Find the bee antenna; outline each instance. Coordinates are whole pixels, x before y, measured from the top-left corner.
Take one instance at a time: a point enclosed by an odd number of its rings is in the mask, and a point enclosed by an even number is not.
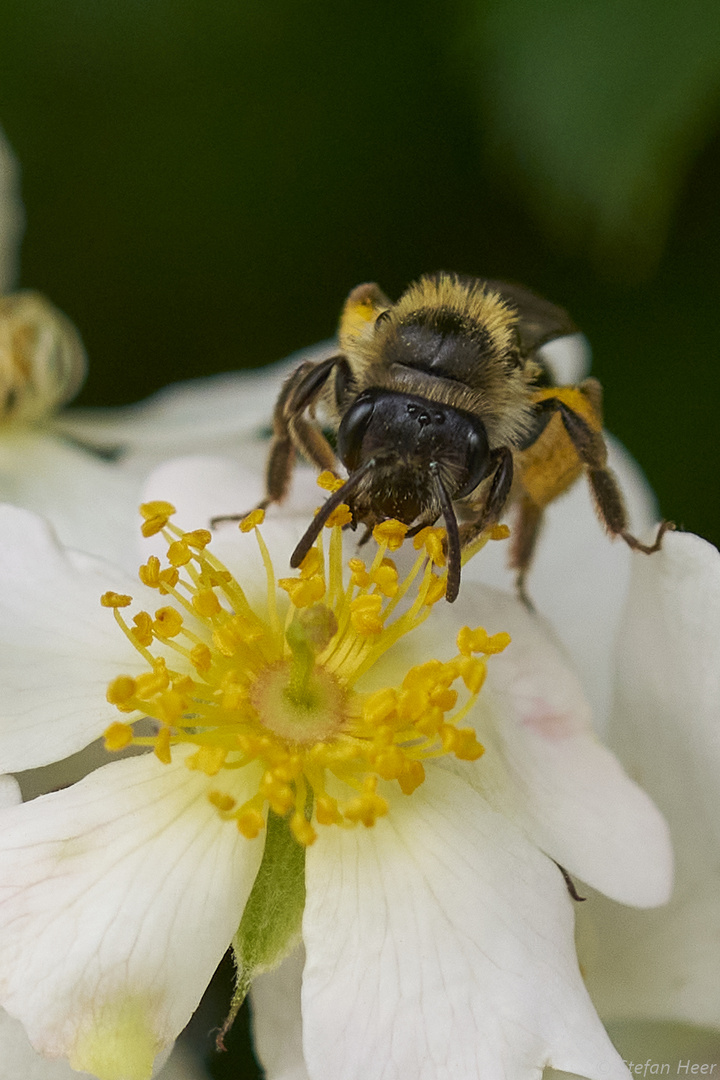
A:
[[[370,459],[359,469],[354,472],[339,489],[330,495],[313,519],[308,528],[293,552],[290,559],[290,566],[295,569],[299,567],[307,555],[326,522],[334,510],[346,500],[346,496],[357,487],[360,481],[375,464],[375,459]]]
[[[447,537],[447,573],[446,600],[450,603],[455,601],[459,593],[461,569],[461,550],[459,530],[457,520],[452,502],[439,474],[439,468],[437,462],[431,462],[430,469],[441,506],[442,512],[445,522]]]

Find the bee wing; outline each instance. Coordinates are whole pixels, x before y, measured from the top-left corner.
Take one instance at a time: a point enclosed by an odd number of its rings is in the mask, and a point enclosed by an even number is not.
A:
[[[518,330],[521,352],[526,356],[531,355],[549,341],[578,332],[578,328],[564,309],[548,301],[522,286],[511,283],[489,280],[485,282],[489,288],[497,292],[516,309],[519,315]]]

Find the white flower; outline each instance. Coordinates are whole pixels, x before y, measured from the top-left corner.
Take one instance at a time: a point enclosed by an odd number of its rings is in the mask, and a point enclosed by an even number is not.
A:
[[[604,1018],[619,1017],[627,1030],[627,1017],[643,1015],[650,1020],[677,1019],[720,1027],[718,938],[720,921],[713,878],[718,864],[717,851],[708,841],[707,811],[686,813],[701,801],[717,805],[717,696],[708,690],[708,678],[694,673],[714,671],[715,632],[693,635],[696,663],[685,668],[678,661],[686,649],[676,647],[672,636],[637,632],[633,624],[665,594],[679,611],[670,622],[682,642],[693,619],[681,610],[694,611],[699,597],[713,597],[718,555],[691,536],[666,537],[666,551],[650,559],[632,556],[623,543],[610,543],[597,522],[586,484],[581,482],[549,509],[528,585],[537,607],[549,620],[578,672],[591,703],[596,730],[607,732],[632,775],[644,781],[668,816],[680,849],[680,878],[674,903],[649,917],[596,898],[579,909],[585,955],[582,965]],[[242,457],[245,497],[221,503],[218,491],[208,490],[202,475],[196,477],[194,492],[206,515],[250,507],[263,493],[262,473],[265,451],[258,436],[267,422],[282,376],[292,362],[249,379],[249,397],[244,399],[245,378],[228,376],[171,389],[156,399],[116,418],[68,417],[77,435],[111,443],[123,439],[118,421],[127,426],[130,461],[156,460],[161,447],[177,447],[199,420],[203,448],[221,447]],[[658,517],[652,495],[636,465],[611,438],[611,464],[620,477],[636,534],[649,534]],[[492,545],[463,569],[464,583],[479,581],[514,591],[503,545]],[[561,381],[577,382],[588,369],[581,339],[565,339],[551,344],[549,360]],[[315,501],[312,470],[298,469],[289,504],[284,510],[307,520]],[[241,473],[229,464],[224,466],[222,487],[241,491]],[[672,670],[673,692],[657,681],[657,671]],[[700,880],[684,871],[689,860],[704,868]],[[629,592],[631,575],[639,575],[646,584]],[[666,747],[680,741],[685,749],[679,758]],[[692,545],[705,552],[700,574]],[[686,577],[689,565],[695,566],[696,584],[684,595],[693,580]],[[264,1060],[268,1062],[267,1040],[258,1035]],[[710,629],[717,623],[716,607],[706,620]],[[212,440],[214,416],[220,417],[216,441]],[[672,565],[672,588],[663,580]],[[156,490],[161,494],[164,482],[161,469]],[[655,591],[655,600],[647,600],[644,590]]]
[[[232,937],[248,977],[292,947],[301,904],[264,925],[257,912],[304,887],[303,1060],[313,1080],[365,1078],[535,1077],[546,1063],[600,1080],[627,1075],[590,1004],[574,958],[572,901],[555,863],[622,903],[644,906],[665,902],[671,877],[666,829],[654,806],[595,739],[583,693],[553,644],[548,629],[510,598],[466,582],[456,605],[436,604],[429,619],[406,636],[372,625],[398,583],[379,553],[369,583],[354,565],[359,623],[340,602],[339,537],[331,541],[323,610],[336,613],[319,627],[303,622],[306,604],[319,599],[317,567],[305,566],[301,585],[285,585],[296,606],[293,660],[289,659],[254,538],[223,529],[214,545],[237,578],[270,603],[262,638],[238,591],[202,553],[207,538],[197,531],[170,554],[176,569],[188,565],[195,584],[180,603],[173,569],[160,578],[158,564],[148,558],[141,586],[96,559],[63,551],[33,515],[5,507],[0,515],[0,659],[3,723],[0,735],[0,770],[29,769],[69,753],[106,731],[109,742],[153,745],[156,753],[108,764],[72,787],[4,811],[0,833],[0,1002],[23,1023],[35,1048],[109,1080],[143,1080],[155,1056],[185,1025]],[[233,498],[253,503],[252,477],[228,490],[226,469],[217,488],[210,462],[195,459],[166,466],[154,479],[180,507],[175,520],[195,527]],[[309,671],[326,704],[308,706],[314,724],[289,759],[279,733],[300,722],[276,694],[276,681]],[[108,590],[132,596],[151,613],[120,630],[97,597]],[[307,523],[303,515],[266,524],[267,539],[281,566]],[[268,804],[279,814],[270,832],[295,869],[281,872],[279,857],[263,864],[263,817]],[[121,709],[135,708],[159,719],[156,728],[135,733],[105,700],[105,689]],[[450,675],[474,704],[460,732]],[[241,727],[234,742],[211,711],[219,703]],[[440,590],[429,568],[415,610]],[[460,627],[480,621],[501,636],[460,635]],[[260,1050],[272,1009],[256,1001]],[[166,686],[162,665],[149,669],[152,649],[178,674]],[[267,727],[262,737],[248,728],[248,701]],[[316,817],[305,820],[305,792],[312,786]],[[202,672],[216,690],[204,700],[197,688]],[[240,617],[218,613],[210,589]],[[406,678],[400,697],[376,692]],[[146,528],[150,533],[165,520],[156,506]],[[125,599],[107,597],[122,624]],[[175,606],[194,638],[181,637]],[[437,738],[448,754],[426,757]],[[418,674],[409,670],[433,657],[435,663]],[[398,615],[401,630],[417,619]],[[478,697],[487,655],[488,679]]]
[[[690,1024],[720,1032],[720,556],[714,546],[690,534],[667,535],[661,552],[650,560],[634,560],[627,602],[617,641],[617,674],[609,737],[630,771],[654,797],[668,817],[677,858],[677,880],[671,904],[639,921],[634,914],[599,897],[580,919],[583,966],[590,990],[604,1018],[627,1039],[653,1021]],[[694,1038],[706,1056],[692,1059],[718,1061],[720,1037],[714,1039],[714,1054],[701,1031]],[[691,1035],[684,1033],[685,1045],[693,1043]]]
[[[91,1080],[90,1074],[74,1071],[64,1060],[49,1060],[34,1051],[21,1024],[0,1008],[0,1080],[82,1080],[86,1077]],[[165,1065],[165,1054],[157,1062],[159,1075],[165,1080],[201,1080],[202,1074],[189,1053],[179,1045]],[[0,776],[0,809],[20,803],[20,792],[16,781],[10,776]]]

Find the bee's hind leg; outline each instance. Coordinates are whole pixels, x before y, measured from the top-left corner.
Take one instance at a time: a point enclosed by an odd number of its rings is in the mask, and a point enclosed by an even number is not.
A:
[[[519,597],[529,610],[534,611],[534,605],[526,590],[526,580],[540,531],[543,509],[527,496],[522,496],[513,525],[509,566],[516,571],[516,588]]]
[[[621,537],[631,549],[651,554],[660,549],[664,533],[675,528],[673,522],[663,521],[658,528],[655,540],[651,545],[643,544],[629,530],[626,510],[621,491],[614,473],[607,466],[607,447],[601,433],[593,431],[586,421],[561,401],[557,401],[557,407],[566,430],[580,459],[587,468],[589,481],[597,512],[603,524],[611,535]]]

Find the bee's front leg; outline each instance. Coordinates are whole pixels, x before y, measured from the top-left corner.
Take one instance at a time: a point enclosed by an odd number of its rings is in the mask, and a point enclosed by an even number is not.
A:
[[[336,470],[337,462],[334,452],[318,427],[304,417],[304,413],[316,400],[341,357],[334,356],[317,363],[305,362],[286,379],[276,402],[273,415],[273,433],[266,470],[266,495],[254,508],[263,510],[272,504],[282,502],[288,493],[298,450],[320,469]],[[210,523],[212,528],[222,522],[242,520],[249,511],[214,517]]]
[[[460,529],[460,541],[463,552],[473,544],[487,528],[497,522],[507,502],[512,485],[514,471],[512,450],[505,446],[492,451],[490,456],[491,470],[489,474],[492,478],[489,489],[476,517],[462,525]]]

